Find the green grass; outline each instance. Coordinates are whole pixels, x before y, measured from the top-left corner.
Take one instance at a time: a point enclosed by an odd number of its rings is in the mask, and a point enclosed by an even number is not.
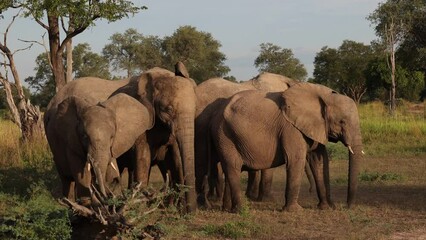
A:
[[[405,156],[418,156],[426,153],[426,116],[424,112],[419,111],[413,112],[409,111],[410,107],[408,107],[409,102],[399,108],[395,116],[390,116],[385,106],[379,102],[372,103],[364,104],[359,106],[360,121],[364,147],[364,151],[367,156],[378,157],[384,157],[388,155]],[[331,155],[332,159],[347,159],[348,151],[341,143],[329,143],[327,147]]]

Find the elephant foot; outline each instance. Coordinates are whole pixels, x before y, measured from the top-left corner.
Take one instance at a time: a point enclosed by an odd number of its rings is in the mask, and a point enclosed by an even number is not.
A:
[[[292,203],[294,204],[285,205],[283,208],[284,211],[290,212],[294,212],[303,210],[303,208],[297,203]]]
[[[211,205],[210,201],[204,196],[199,196],[197,200],[199,208],[204,209],[211,209],[212,206]]]
[[[334,204],[334,203],[321,202],[316,206],[321,210],[325,210],[334,209],[336,208]]]
[[[330,209],[330,205],[329,207],[328,203],[323,202],[321,203],[320,203],[317,205],[318,209],[323,210],[329,210]]]
[[[249,200],[254,201],[259,201],[259,198],[256,196],[252,194],[246,194],[246,196]]]

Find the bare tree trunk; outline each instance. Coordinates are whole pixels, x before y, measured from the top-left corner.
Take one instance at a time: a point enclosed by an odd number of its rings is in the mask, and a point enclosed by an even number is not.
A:
[[[0,50],[8,61],[8,63],[4,63],[5,68],[9,68],[13,76],[17,93],[18,103],[16,104],[13,99],[13,95],[11,89],[11,85],[8,79],[0,76],[1,81],[5,89],[7,97],[8,106],[12,113],[13,120],[20,128],[22,135],[23,140],[28,140],[36,136],[42,136],[43,134],[42,116],[40,111],[38,107],[32,106],[28,98],[26,99],[17,69],[15,63],[14,59],[13,54],[7,46],[7,35],[8,31],[12,24],[15,18],[13,18],[12,23],[8,27],[4,36],[4,43],[0,43]]]
[[[62,59],[63,55],[60,48],[60,37],[59,24],[58,17],[50,15],[48,17],[48,26],[49,38],[50,54],[52,63],[53,71],[52,71],[55,81],[56,89],[56,93],[66,84],[66,80],[63,61]]]
[[[73,53],[72,38],[71,38],[67,41],[66,46],[66,52],[67,56],[66,63],[66,83],[68,83],[72,81],[73,77],[72,78],[73,68]],[[74,31],[73,20],[73,15],[70,15],[69,18],[69,24],[67,32],[67,34],[69,34]]]
[[[72,81],[73,63],[72,56],[72,39],[68,41],[66,45],[67,62],[66,67],[67,65],[66,72],[66,83],[70,83],[68,82]]]
[[[390,26],[385,25],[386,39],[389,48],[390,54],[389,58],[390,62],[391,74],[391,82],[390,101],[390,111],[391,115],[394,115],[396,110],[396,82],[395,75],[396,69],[395,54],[396,36],[395,25],[392,17],[391,21]]]
[[[2,76],[0,74],[0,82],[3,86],[6,94],[6,98],[8,106],[9,109],[12,115],[12,120],[20,129],[21,127],[21,122],[18,109],[14,101],[10,82]]]
[[[396,70],[395,57],[395,52],[394,45],[392,45],[391,54],[391,86],[390,107],[391,115],[394,115],[396,110],[396,83],[395,74]]]

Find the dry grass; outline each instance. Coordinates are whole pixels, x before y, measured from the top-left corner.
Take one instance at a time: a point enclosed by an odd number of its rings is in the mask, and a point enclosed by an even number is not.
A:
[[[249,209],[245,214],[241,215],[222,212],[216,208],[212,211],[200,211],[188,219],[181,219],[170,221],[168,238],[176,239],[187,238],[201,238],[205,239],[226,238],[267,239],[404,239],[403,236],[416,239],[426,238],[426,176],[423,172],[426,168],[426,155],[422,157],[404,158],[365,158],[364,171],[373,171],[381,173],[392,173],[403,177],[399,180],[390,180],[369,182],[364,180],[360,184],[357,199],[357,204],[351,209],[345,208],[346,194],[346,186],[335,179],[347,178],[347,161],[335,161],[331,162],[332,197],[337,207],[335,210],[320,210],[316,208],[317,198],[315,193],[309,193],[307,181],[305,181],[301,191],[299,202],[305,209],[299,212],[282,212],[285,176],[283,167],[279,167],[275,171],[273,187],[274,197],[273,201],[263,203],[246,201]],[[222,231],[210,231],[214,227]],[[224,230],[231,232],[224,236]],[[229,223],[239,223],[234,226]],[[232,229],[225,229],[228,225]]]

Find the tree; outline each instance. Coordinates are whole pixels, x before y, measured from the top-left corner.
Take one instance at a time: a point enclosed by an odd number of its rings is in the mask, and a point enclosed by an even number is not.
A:
[[[371,100],[378,99],[385,101],[389,99],[388,94],[390,92],[392,84],[391,85],[390,71],[385,56],[378,56],[369,62],[368,66],[365,72],[367,81],[366,82],[367,87],[369,90],[368,95]],[[405,68],[400,65],[396,65],[395,74],[396,85],[399,90],[396,94],[396,98],[403,98],[410,101],[415,101],[419,100],[422,89],[424,89],[424,73],[420,71],[415,71]]]
[[[35,60],[36,65],[34,69],[36,72],[35,76],[28,77],[24,80],[30,87],[34,91],[31,97],[31,101],[43,108],[47,106],[50,100],[55,94],[55,83],[52,71],[50,67],[48,57],[48,53],[42,53],[36,57],[36,62]]]
[[[404,1],[398,0],[389,0],[384,3],[379,4],[378,8],[371,14],[367,17],[371,22],[376,25],[375,29],[376,33],[387,46],[386,52],[388,56],[391,78],[390,108],[391,114],[394,114],[396,107],[396,58],[395,54],[401,44],[408,35],[414,19],[415,19],[414,15],[415,9],[424,9],[424,1],[420,0],[408,0]]]
[[[150,36],[146,37],[139,33],[138,33],[136,29],[127,29],[123,34],[119,33],[113,34],[110,38],[111,43],[107,44],[103,49],[103,55],[110,61],[114,71],[126,71],[127,77],[128,77],[153,67],[162,65],[162,60],[163,56],[161,48],[161,39],[156,36]]]
[[[177,61],[182,61],[187,68],[191,77],[198,83],[213,77],[224,77],[230,70],[230,68],[223,64],[227,56],[218,50],[221,46],[220,42],[214,39],[210,33],[199,31],[194,27],[190,26],[181,26],[171,36],[167,36],[163,39],[162,48],[165,54],[164,63],[165,67],[172,69],[174,65]]]
[[[299,59],[295,58],[293,53],[291,49],[282,48],[278,46],[271,43],[261,43],[260,46],[260,52],[259,56],[255,59],[254,63],[255,67],[259,69],[259,72],[265,71],[278,74],[284,75],[288,77],[301,80],[306,80],[307,72],[304,66]]]
[[[314,59],[314,82],[326,85],[351,97],[355,101],[359,103],[367,90],[366,79],[364,72],[369,62],[374,56],[372,46],[352,41],[346,39],[338,49],[332,49],[324,46]]]
[[[5,59],[1,64],[4,68],[4,76],[0,71],[0,82],[5,92],[6,96],[7,104],[12,116],[12,120],[19,128],[21,132],[23,140],[29,140],[34,137],[38,137],[42,135],[42,116],[38,107],[31,104],[27,96],[25,96],[24,89],[21,83],[21,80],[15,63],[14,56],[17,52],[30,48],[32,46],[14,51],[8,48],[8,34],[11,27],[19,13],[13,17],[10,23],[7,27],[4,34],[3,42],[0,42],[0,51]],[[8,75],[10,69],[14,81],[13,85],[10,81]],[[12,90],[12,86],[16,89],[16,95]]]
[[[91,52],[91,48],[88,43],[82,43],[84,44],[79,44],[74,47],[73,52],[73,71],[76,78],[91,76],[97,77],[105,79],[110,79],[111,75],[109,71],[109,61],[104,57],[96,53]]]
[[[82,0],[78,1],[72,0],[52,0],[48,1],[10,0],[7,4],[3,5],[4,9],[0,9],[0,11],[6,9],[7,7],[20,8],[24,9],[24,16],[33,18],[36,22],[48,32],[49,40],[50,59],[53,70],[53,75],[55,80],[56,90],[60,89],[66,84],[65,71],[65,67],[63,61],[63,56],[66,45],[75,36],[86,30],[89,26],[93,25],[97,19],[105,19],[112,22],[136,13],[146,7],[135,7],[132,1],[121,0],[111,1],[102,1]],[[65,33],[65,37],[61,38],[61,26]]]
[[[320,52],[316,54],[314,61],[314,65],[313,78],[312,82],[320,83],[329,87],[333,89],[339,89],[340,72],[339,55],[338,50],[333,48],[329,48],[326,46],[322,48]]]
[[[138,72],[137,56],[137,52],[143,37],[142,34],[138,33],[136,29],[127,29],[123,34],[117,33],[113,34],[109,39],[111,42],[104,47],[102,51],[103,55],[110,61],[114,71],[125,70],[128,78]]]

